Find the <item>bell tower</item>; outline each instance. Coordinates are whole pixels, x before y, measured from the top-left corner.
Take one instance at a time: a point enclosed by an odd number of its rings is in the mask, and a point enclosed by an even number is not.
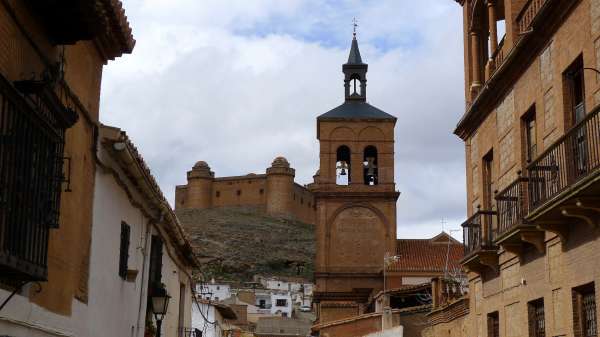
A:
[[[316,231],[317,247],[315,266],[316,291],[315,300],[319,305],[319,323],[360,314],[370,294],[383,288],[382,266],[386,252],[394,256],[396,249],[396,204],[399,194],[395,189],[394,172],[394,130],[397,118],[367,103],[366,98],[366,77],[368,65],[362,61],[355,33],[354,35],[347,63],[343,64],[345,99],[343,104],[317,117],[317,135],[320,145],[320,168],[312,188],[316,199],[317,217],[317,227]]]

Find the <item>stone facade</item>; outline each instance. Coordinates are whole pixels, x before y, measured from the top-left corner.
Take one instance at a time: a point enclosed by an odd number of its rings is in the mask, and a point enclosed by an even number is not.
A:
[[[522,1],[518,0],[488,1],[464,0],[458,2],[464,7],[465,81],[466,112],[454,132],[466,142],[468,212],[470,219],[479,219],[480,243],[475,243],[469,236],[473,223],[466,221],[465,234],[466,257],[461,262],[468,272],[470,294],[460,302],[469,304],[463,315],[438,323],[432,322],[426,336],[534,336],[540,320],[545,324],[545,336],[583,336],[582,329],[598,319],[597,311],[586,311],[588,321],[582,321],[582,294],[589,294],[588,301],[597,301],[600,266],[597,262],[600,234],[596,225],[600,217],[598,205],[598,158],[581,157],[581,151],[569,146],[578,122],[594,123],[598,108],[596,99],[600,86],[594,71],[582,68],[596,68],[598,63],[597,44],[600,34],[598,24],[600,16],[599,0],[563,1]],[[506,20],[507,33],[501,46],[494,46],[493,36],[487,40],[496,23],[491,16],[493,12],[494,18]],[[487,55],[477,46],[490,43],[504,54],[505,59],[498,59],[497,54]],[[578,141],[598,150],[598,135],[580,135]],[[494,70],[483,76],[481,59],[497,59]],[[491,204],[480,202],[487,188],[495,192]],[[588,165],[574,173],[565,168],[583,161]],[[446,307],[433,312],[430,316],[448,315],[452,308]],[[481,166],[487,159],[491,173],[472,169],[477,165]],[[536,144],[537,148],[531,160],[527,159],[530,144]],[[480,205],[488,205],[489,216],[477,211]],[[583,93],[581,103],[576,93],[580,87]],[[533,125],[533,134],[527,130],[527,125]]]
[[[59,105],[68,106],[76,115],[77,122],[67,130],[64,139],[64,157],[70,158],[71,170],[67,172],[72,189],[61,186],[60,216],[58,228],[51,229],[49,233],[47,268],[47,280],[38,292],[33,288],[24,290],[16,301],[24,302],[23,307],[29,307],[29,314],[24,316],[2,310],[8,319],[23,325],[22,320],[42,318],[42,322],[58,316],[69,318],[88,302],[89,269],[94,185],[96,167],[95,162],[96,129],[99,125],[99,106],[101,77],[104,64],[109,60],[132,51],[134,40],[119,1],[72,8],[67,5],[54,4],[42,13],[39,7],[22,1],[7,0],[0,3],[0,80],[9,84],[11,92],[17,92],[13,86],[16,81],[29,79],[33,76],[41,81],[44,73],[63,60],[65,74],[49,88],[49,95],[57,99]],[[86,15],[88,24],[98,26],[103,33],[84,36],[77,36],[86,28],[78,26],[82,22],[73,18]],[[0,331],[12,334],[11,324],[1,320]],[[56,325],[72,325],[61,318],[56,318]],[[2,91],[2,103],[7,102],[7,92]],[[9,143],[4,141],[1,147],[4,154]],[[95,7],[94,13],[86,12],[88,7]],[[116,23],[109,27],[102,24],[109,21]],[[2,299],[6,298],[4,290],[0,289]],[[25,102],[25,98],[19,92],[18,97]],[[61,20],[69,23],[64,25],[58,24]],[[60,31],[60,26],[70,31]],[[23,328],[27,335],[30,328]],[[3,133],[3,137],[13,137]],[[21,142],[16,146],[26,146]],[[2,111],[3,116],[9,112]]]
[[[200,209],[216,207],[252,207],[261,212],[265,212],[270,215],[296,219],[309,224],[315,224],[315,211],[316,207],[313,194],[306,187],[294,182],[295,171],[284,157],[277,157],[264,174],[250,174],[243,176],[220,177],[216,178],[207,163],[202,161],[196,163],[192,169],[187,174],[187,184],[176,186],[175,205],[176,209]]]

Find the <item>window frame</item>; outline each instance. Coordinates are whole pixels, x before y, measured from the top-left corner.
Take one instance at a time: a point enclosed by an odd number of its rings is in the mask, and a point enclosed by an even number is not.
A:
[[[122,221],[121,224],[120,242],[119,259],[119,265],[118,274],[124,281],[127,277],[128,266],[129,250],[131,237],[131,227],[126,222]]]

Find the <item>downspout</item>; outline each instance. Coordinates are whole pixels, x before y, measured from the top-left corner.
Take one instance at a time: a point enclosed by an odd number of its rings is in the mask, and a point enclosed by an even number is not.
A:
[[[142,263],[142,274],[140,287],[139,300],[138,315],[137,320],[136,335],[140,337],[140,329],[143,329],[142,332],[143,334],[145,330],[145,314],[144,317],[144,322],[141,321],[142,317],[141,314],[144,301],[144,289],[148,287],[145,282],[146,278],[146,267],[148,255],[148,238],[150,237],[151,225],[151,219],[146,224],[146,233],[144,237],[144,246],[142,249],[142,254],[143,258]]]

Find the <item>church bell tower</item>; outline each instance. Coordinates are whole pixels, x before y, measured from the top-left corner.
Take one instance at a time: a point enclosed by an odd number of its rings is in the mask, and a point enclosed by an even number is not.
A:
[[[320,145],[320,168],[312,188],[316,198],[317,218],[317,251],[315,265],[316,290],[315,294],[320,323],[360,314],[370,294],[383,288],[382,268],[386,252],[394,256],[396,249],[396,204],[399,194],[395,189],[394,174],[394,129],[397,118],[367,103],[366,96],[368,65],[362,61],[355,33],[354,35],[347,63],[343,64],[345,99],[343,104],[317,117],[317,135]]]

